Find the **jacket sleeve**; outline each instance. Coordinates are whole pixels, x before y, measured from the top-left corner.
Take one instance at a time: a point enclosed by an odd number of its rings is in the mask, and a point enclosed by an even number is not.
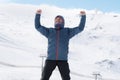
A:
[[[84,30],[86,19],[86,15],[82,15],[81,18],[80,22],[78,26],[74,28],[69,28],[69,38],[71,38],[77,34]]]
[[[35,28],[42,34],[46,37],[48,37],[49,29],[41,25],[40,21],[40,17],[41,15],[40,14],[36,14],[35,17]]]

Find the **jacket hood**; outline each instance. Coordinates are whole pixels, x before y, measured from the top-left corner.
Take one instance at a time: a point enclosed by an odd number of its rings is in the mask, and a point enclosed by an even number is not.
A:
[[[58,17],[62,19],[64,21],[61,23],[54,24],[56,29],[59,25],[60,28],[64,28],[65,21],[64,20],[63,16],[59,15],[58,15],[54,18],[56,19]]]

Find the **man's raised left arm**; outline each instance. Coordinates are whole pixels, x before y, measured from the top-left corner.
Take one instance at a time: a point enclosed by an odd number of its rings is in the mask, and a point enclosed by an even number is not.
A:
[[[80,11],[80,14],[81,18],[80,22],[78,26],[73,28],[69,28],[69,36],[70,38],[74,36],[84,30],[86,19],[86,15],[85,11]]]

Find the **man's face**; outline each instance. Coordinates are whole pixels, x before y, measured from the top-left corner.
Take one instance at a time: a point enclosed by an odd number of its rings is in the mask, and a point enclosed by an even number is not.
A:
[[[59,17],[58,16],[55,20],[55,24],[59,24],[63,23],[63,19]]]

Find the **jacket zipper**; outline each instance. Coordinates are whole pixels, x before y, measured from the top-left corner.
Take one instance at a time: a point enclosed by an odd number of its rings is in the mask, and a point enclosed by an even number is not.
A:
[[[58,60],[58,54],[59,42],[59,30],[57,30],[56,39],[56,60]]]

